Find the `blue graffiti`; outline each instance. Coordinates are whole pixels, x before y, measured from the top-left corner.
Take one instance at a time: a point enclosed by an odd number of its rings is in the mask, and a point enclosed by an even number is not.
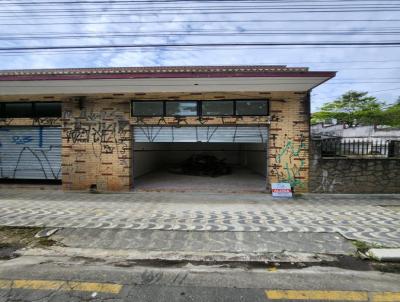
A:
[[[42,148],[43,146],[43,127],[40,127],[39,130],[39,147]]]
[[[13,143],[18,144],[16,145],[21,145],[29,143],[34,140],[33,139],[32,136],[13,136],[12,139]]]

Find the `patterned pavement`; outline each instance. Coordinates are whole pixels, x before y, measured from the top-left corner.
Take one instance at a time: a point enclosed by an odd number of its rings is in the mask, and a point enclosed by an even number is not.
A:
[[[248,194],[154,193],[101,194],[65,193],[60,191],[16,190],[2,190],[0,192],[0,225],[15,226],[32,226],[78,228],[111,228],[149,230],[170,230],[274,232],[319,232],[328,233],[337,232],[349,239],[359,240],[391,247],[400,247],[400,195],[326,195],[310,194],[294,200],[275,200],[266,194]]]

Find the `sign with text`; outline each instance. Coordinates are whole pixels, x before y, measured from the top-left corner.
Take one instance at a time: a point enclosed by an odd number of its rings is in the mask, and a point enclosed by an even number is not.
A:
[[[272,188],[272,196],[275,197],[292,197],[292,192],[291,185],[288,183],[273,183],[271,184]]]

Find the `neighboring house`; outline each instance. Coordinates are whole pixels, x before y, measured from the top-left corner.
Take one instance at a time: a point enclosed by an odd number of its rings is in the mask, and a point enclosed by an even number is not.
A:
[[[335,72],[325,71],[310,71],[306,68],[290,68],[283,66],[184,66],[180,67],[152,67],[31,70],[0,70],[0,179],[60,179],[64,190],[128,191],[146,183],[156,183],[163,189],[183,188],[194,189],[201,183],[210,189],[221,190],[226,186],[239,191],[250,190],[258,180],[263,191],[270,189],[270,184],[276,182],[290,182],[297,191],[308,192],[309,174],[309,150],[310,90],[335,76]],[[156,171],[167,165],[176,165],[190,156],[205,151],[220,159],[224,159],[234,168],[231,176],[208,179],[191,176],[170,174]]]
[[[327,151],[327,154],[353,156],[387,156],[391,157],[398,156],[400,141],[400,129],[386,126],[364,126],[348,127],[342,124],[329,124],[320,123],[311,126],[311,134],[313,138],[320,139],[322,140],[322,144],[323,152]]]
[[[400,139],[400,128],[397,128],[385,126],[367,126],[347,127],[342,124],[329,124],[320,123],[311,126],[311,132],[312,136],[335,137],[346,138],[378,140],[384,139],[393,140]]]

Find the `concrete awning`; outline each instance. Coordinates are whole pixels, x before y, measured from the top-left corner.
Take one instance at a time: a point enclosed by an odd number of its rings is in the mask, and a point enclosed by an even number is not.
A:
[[[288,68],[284,66],[201,66],[189,67],[150,67],[71,69],[21,70],[0,71],[0,95],[64,94],[124,93],[179,92],[238,91],[248,92],[255,91],[308,91],[335,76],[335,72],[327,71],[310,71],[306,68]]]

